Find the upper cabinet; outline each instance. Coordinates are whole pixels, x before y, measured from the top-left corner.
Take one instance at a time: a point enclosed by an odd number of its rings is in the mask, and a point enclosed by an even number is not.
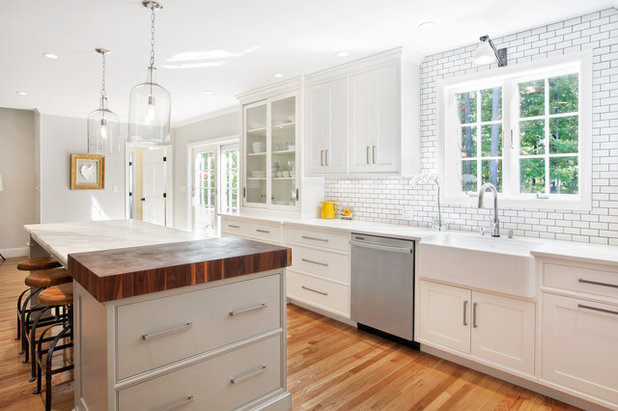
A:
[[[306,173],[313,176],[369,174],[392,175],[412,175],[418,172],[420,159],[419,94],[419,72],[420,58],[409,54],[400,48],[307,76],[305,104],[305,157],[307,164]]]

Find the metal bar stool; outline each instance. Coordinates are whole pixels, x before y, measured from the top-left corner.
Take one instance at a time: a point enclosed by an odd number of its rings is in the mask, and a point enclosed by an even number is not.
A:
[[[36,257],[22,260],[18,262],[17,269],[21,271],[38,271],[56,268],[62,266],[60,263],[51,257],[47,256],[45,257]],[[17,304],[17,324],[16,328],[17,336],[14,340],[19,340],[21,337],[21,315],[20,310],[22,307],[22,300],[25,295],[31,289],[26,289],[19,297]],[[29,302],[32,297],[27,301]]]
[[[33,296],[41,293],[46,288],[57,285],[72,282],[72,279],[67,270],[63,268],[55,268],[53,269],[39,271],[29,274],[25,279],[25,284],[33,290],[23,303],[19,312],[22,335],[22,350],[25,354],[24,363],[28,362],[29,358],[32,358],[32,376],[31,381],[34,381],[36,371],[34,361],[36,337],[36,328],[57,323],[61,321],[59,310],[56,311],[56,315],[51,317],[43,317],[45,307],[40,304],[27,308]],[[28,351],[28,342],[31,348]],[[24,294],[23,292],[20,299]]]
[[[46,392],[45,393],[45,407],[46,411],[51,410],[52,395],[51,390],[52,375],[73,369],[74,365],[72,363],[56,369],[52,369],[53,354],[58,350],[65,349],[73,347],[73,283],[65,283],[60,285],[54,286],[47,288],[40,293],[39,298],[40,304],[48,309],[55,307],[68,307],[68,314],[65,319],[62,330],[55,337],[46,337],[46,334],[52,330],[56,325],[52,325],[45,329],[39,338],[37,345],[37,352],[36,359],[32,359],[37,365],[37,387],[32,394],[40,394],[42,383],[42,367],[45,367]],[[46,341],[52,341],[47,349],[43,349],[43,343]],[[69,338],[71,342],[59,344],[63,338]],[[46,357],[43,361],[43,356],[46,352]]]

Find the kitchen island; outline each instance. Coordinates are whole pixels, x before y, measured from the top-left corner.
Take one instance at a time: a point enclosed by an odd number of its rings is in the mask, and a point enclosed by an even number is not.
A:
[[[141,222],[126,221],[32,225],[27,226],[33,254],[49,253],[65,264],[74,279],[74,319],[75,407],[79,410],[118,410],[169,409],[183,406],[187,409],[290,409],[291,400],[286,388],[286,369],[284,273],[291,260],[291,251],[287,248],[239,238],[215,238],[201,239],[194,234]]]

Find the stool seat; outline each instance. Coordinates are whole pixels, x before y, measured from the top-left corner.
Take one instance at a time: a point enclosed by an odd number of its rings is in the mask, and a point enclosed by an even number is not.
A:
[[[37,271],[28,275],[25,279],[25,285],[36,288],[45,288],[65,283],[68,283],[72,281],[72,277],[71,277],[68,272],[65,268],[59,267],[61,268],[48,269],[50,270]]]
[[[45,270],[63,266],[60,263],[51,257],[36,257],[22,260],[17,264],[17,269],[23,271],[32,271]]]
[[[44,289],[39,295],[39,303],[43,305],[52,306],[59,306],[64,305],[73,304],[73,283],[65,283],[58,285],[54,286]]]

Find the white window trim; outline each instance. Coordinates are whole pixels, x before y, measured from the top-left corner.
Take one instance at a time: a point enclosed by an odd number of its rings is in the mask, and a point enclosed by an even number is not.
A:
[[[460,126],[456,114],[456,110],[449,110],[449,100],[458,90],[465,91],[476,89],[484,89],[499,85],[503,87],[503,117],[502,121],[503,139],[503,193],[498,194],[501,207],[537,209],[554,209],[591,210],[592,204],[592,51],[584,51],[506,67],[501,69],[468,75],[437,82],[438,135],[437,150],[437,161],[438,169],[444,181],[443,204],[477,206],[477,195],[469,195],[461,192],[459,177],[446,178],[459,173],[455,164],[459,166],[461,159],[459,153],[447,144],[447,133],[453,133],[454,128]],[[538,75],[545,72],[550,68],[558,70],[562,68],[573,70],[576,66],[579,72],[580,119],[579,142],[579,194],[561,200],[559,195],[553,194],[550,199],[538,199],[535,194],[525,195],[508,191],[519,188],[519,166],[510,164],[517,158],[518,136],[513,129],[513,146],[510,141],[510,132],[512,128],[511,113],[518,99],[518,95],[511,90],[513,84],[525,77]],[[518,172],[512,172],[516,167]]]

